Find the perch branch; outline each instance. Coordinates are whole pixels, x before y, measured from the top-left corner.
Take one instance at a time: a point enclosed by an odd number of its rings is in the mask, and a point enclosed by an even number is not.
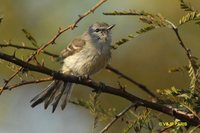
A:
[[[22,67],[30,71],[33,71],[45,74],[53,77],[54,79],[63,80],[65,81],[74,83],[79,84],[90,87],[91,88],[95,91],[100,91],[103,93],[111,94],[125,99],[133,103],[135,103],[136,102],[138,106],[142,106],[148,108],[152,108],[150,109],[156,110],[169,115],[186,122],[191,125],[195,125],[196,126],[200,124],[200,120],[192,114],[190,113],[184,112],[170,106],[165,105],[149,101],[142,99],[130,93],[123,89],[115,88],[104,84],[102,88],[102,83],[98,83],[90,79],[81,79],[78,77],[71,75],[66,75],[62,73],[52,70],[43,66],[37,66],[24,61],[17,58],[4,53],[0,52],[0,59],[7,61]]]
[[[154,93],[150,91],[150,89],[146,87],[146,86],[141,83],[138,82],[127,76],[118,70],[109,65],[105,68],[120,76],[132,83],[139,87],[140,88],[148,94],[152,96],[153,98],[158,99],[159,99]]]
[[[113,67],[109,65],[105,68],[112,72],[121,77],[132,83],[140,88],[144,91],[151,96],[156,99],[158,99],[158,98],[154,93],[150,91],[151,89],[146,87],[146,86],[141,83],[138,83],[140,82],[134,80],[121,72],[115,68],[113,68]],[[30,50],[34,51],[38,49],[36,48],[34,48],[26,46],[22,46],[15,44],[0,44],[0,47],[11,47],[19,49],[23,49]],[[59,55],[49,52],[45,51],[41,51],[45,54],[49,56],[55,57],[55,58],[59,56]],[[8,88],[10,87],[4,87],[4,89]]]

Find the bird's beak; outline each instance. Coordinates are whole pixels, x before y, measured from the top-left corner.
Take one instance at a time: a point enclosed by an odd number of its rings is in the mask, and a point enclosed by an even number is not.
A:
[[[111,25],[107,28],[107,30],[111,30],[115,25],[115,24]]]

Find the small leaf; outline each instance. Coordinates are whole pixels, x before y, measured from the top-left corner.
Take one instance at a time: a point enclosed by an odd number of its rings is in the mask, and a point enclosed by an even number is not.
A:
[[[191,7],[191,6],[188,2],[188,5],[184,0],[180,0],[180,4],[181,8],[182,9],[186,11],[194,11],[193,7]]]
[[[31,43],[34,47],[38,48],[37,42],[33,36],[25,29],[22,29],[22,31],[26,36],[26,37]]]
[[[179,21],[179,25],[181,25],[193,20],[197,22],[194,23],[199,24],[200,18],[200,13],[195,12],[191,12],[182,17]]]
[[[154,27],[156,26],[151,25],[143,28],[142,28],[138,31],[136,31],[137,34],[141,34],[149,31],[156,28]]]

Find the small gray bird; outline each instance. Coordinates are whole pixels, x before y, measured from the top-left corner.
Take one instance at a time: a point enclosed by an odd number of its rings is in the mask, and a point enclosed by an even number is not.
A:
[[[104,23],[97,22],[89,27],[89,29],[79,37],[75,39],[69,44],[67,48],[62,51],[60,55],[60,59],[63,61],[63,65],[61,71],[61,72],[65,74],[69,74],[77,76],[90,76],[104,68],[108,63],[111,57],[111,29],[116,25],[107,25],[109,24],[102,22]],[[51,103],[53,107],[52,112],[54,112],[60,100],[61,102],[61,109],[63,110],[66,106],[71,94],[72,90],[72,83],[59,80],[54,80],[46,89],[36,96],[31,100],[32,104],[31,106],[34,107],[39,104],[43,102],[44,102],[44,106],[45,110]]]

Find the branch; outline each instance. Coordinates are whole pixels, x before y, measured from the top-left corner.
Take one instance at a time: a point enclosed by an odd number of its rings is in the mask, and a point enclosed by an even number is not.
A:
[[[8,55],[4,53],[0,52],[0,59],[13,63],[26,69],[30,71],[33,71],[45,74],[51,76],[55,79],[61,80],[74,83],[79,84],[90,87],[91,88],[95,91],[101,91],[102,93],[106,93],[118,96],[127,100],[134,103],[136,102],[138,106],[144,106],[144,107],[153,109],[169,115],[177,118],[181,120],[181,121],[185,121],[189,123],[188,124],[192,125],[196,125],[196,126],[200,124],[200,120],[196,117],[193,114],[181,111],[180,112],[177,108],[173,108],[170,106],[165,105],[153,102],[148,101],[140,98],[130,93],[123,89],[120,89],[112,87],[104,84],[102,88],[102,83],[98,83],[90,79],[81,79],[78,77],[71,75],[66,75],[62,73],[55,71],[45,67],[39,66],[34,65],[21,60],[13,56]]]
[[[144,85],[136,81],[122,73],[118,70],[109,65],[105,68],[120,76],[134,84],[140,88],[148,94],[152,96],[153,98],[158,99],[160,99],[152,92],[151,92],[149,88],[148,88]]]
[[[100,0],[97,4],[90,9],[82,15],[80,15],[79,19],[78,19],[72,24],[63,29],[59,28],[58,33],[50,40],[45,44],[43,45],[39,48],[31,55],[30,55],[26,61],[27,62],[31,61],[33,58],[33,57],[42,52],[45,48],[51,44],[55,44],[56,39],[63,33],[68,30],[70,29],[74,29],[81,20],[87,16],[92,13],[105,2],[108,0]],[[2,90],[0,91],[0,95],[1,94],[3,90],[8,84],[19,72],[23,70],[23,68],[21,67],[7,80],[5,80],[5,83]]]
[[[167,133],[167,129],[168,130],[176,127],[174,125],[170,125],[172,126],[165,127],[157,133]]]
[[[187,57],[189,61],[189,69],[192,69],[190,70],[189,71],[189,76],[191,76],[191,83],[193,83],[194,81],[195,86],[192,85],[192,87],[190,86],[193,90],[196,86],[198,90],[196,91],[200,91],[199,89],[200,89],[198,77],[199,76],[198,69],[199,71],[199,67],[196,61],[196,57],[192,56],[191,50],[188,48],[186,46],[183,42],[183,41],[180,36],[179,31],[177,27],[177,26],[170,21],[169,20],[165,20],[166,22],[170,24],[179,41],[180,46],[183,48],[186,53]],[[192,73],[192,77],[191,75]]]
[[[150,91],[151,89],[146,87],[146,86],[136,81],[124,74],[118,70],[109,65],[105,68],[112,72],[129,81],[134,84],[140,88],[144,91],[151,96],[156,99],[159,99],[154,93]],[[22,46],[14,44],[0,44],[0,47],[11,47],[19,49],[23,49],[36,51],[37,49],[38,48],[34,48],[26,46]],[[42,51],[42,53],[43,53],[50,56],[55,57],[55,58],[59,56],[56,54],[50,53],[52,52]],[[5,85],[4,89],[10,88],[12,86],[7,87],[9,86],[6,87]]]
[[[121,112],[114,117],[116,118],[113,118],[102,130],[98,133],[106,133],[104,132],[108,131],[109,128],[120,118],[124,115],[125,115],[125,113],[129,111],[131,108],[135,106],[135,105],[133,102],[132,104],[128,106],[128,107],[123,110],[121,111],[123,112]]]
[[[26,46],[22,46],[15,44],[0,44],[0,46],[1,48],[6,47],[11,47],[19,49],[22,49],[35,51],[38,49],[36,48]],[[58,55],[50,52],[44,51],[41,52],[43,53],[50,56],[55,57],[55,58],[59,56]]]
[[[51,77],[47,77],[49,78],[44,78],[30,81],[23,81],[19,83],[12,85],[8,86],[5,88],[3,89],[6,90],[11,90],[18,87],[25,85],[37,83],[45,82],[53,80],[53,78]]]

